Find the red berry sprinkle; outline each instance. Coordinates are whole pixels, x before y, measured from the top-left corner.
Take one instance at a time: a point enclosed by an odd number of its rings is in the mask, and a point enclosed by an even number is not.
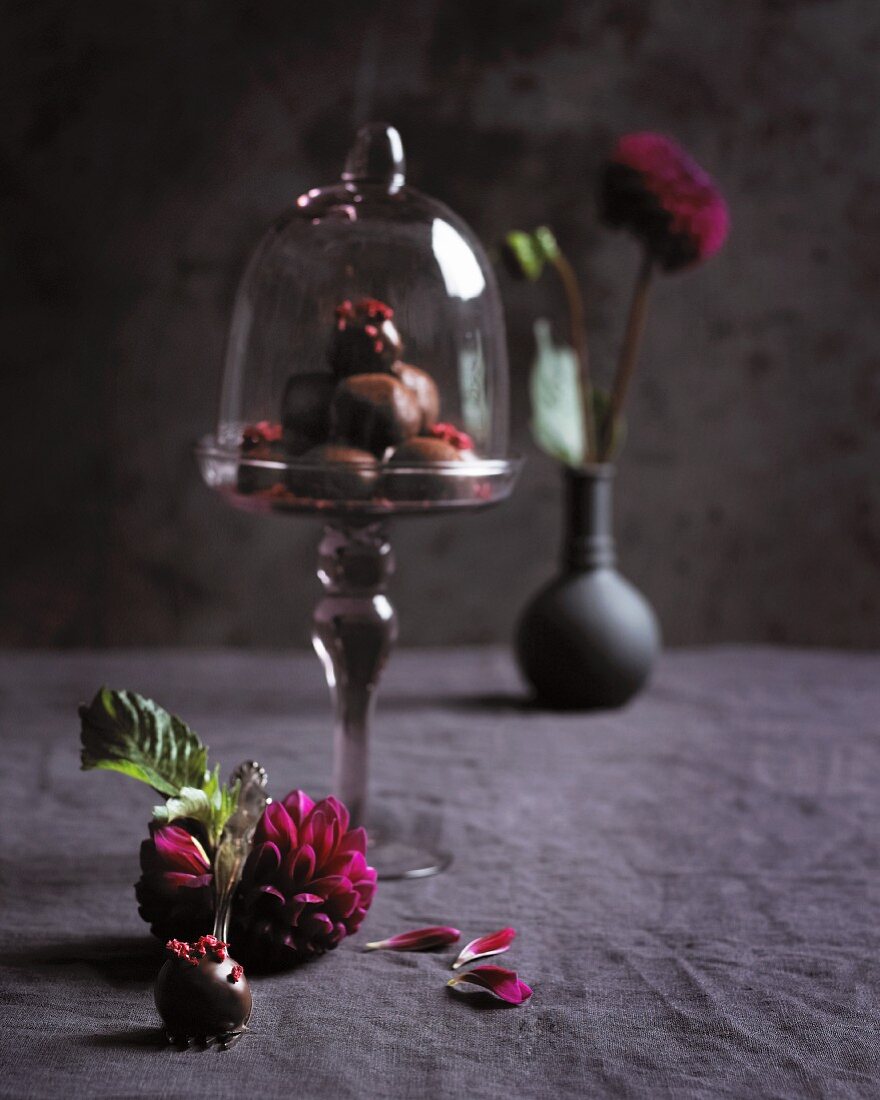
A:
[[[244,449],[252,449],[266,443],[278,442],[282,439],[283,431],[281,424],[264,420],[244,428],[242,435],[242,445]]]
[[[220,940],[212,935],[203,935],[194,944],[174,939],[167,941],[166,948],[171,954],[192,965],[198,965],[199,961],[210,951],[216,962],[223,962],[227,956],[228,943]]]
[[[229,980],[234,983],[240,981],[243,976],[244,971],[242,965],[236,963],[231,969],[229,977]]]
[[[356,311],[361,312],[365,314],[372,319],[390,320],[394,315],[394,310],[384,302],[374,299],[366,298],[359,301],[355,307]]]
[[[227,954],[228,943],[220,940],[212,935],[204,935],[197,941],[196,950],[200,955],[204,955],[208,949],[210,950],[216,961],[222,961],[226,958]]]
[[[438,423],[429,429],[429,434],[436,438],[448,443],[459,450],[466,451],[473,450],[473,442],[470,436],[464,432],[447,423]]]

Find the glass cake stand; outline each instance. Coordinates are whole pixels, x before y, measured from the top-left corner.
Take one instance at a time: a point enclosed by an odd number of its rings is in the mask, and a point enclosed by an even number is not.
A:
[[[441,871],[451,858],[422,805],[408,815],[404,797],[374,808],[368,800],[370,727],[378,683],[397,635],[397,619],[386,589],[395,564],[388,532],[391,519],[480,511],[505,499],[513,489],[520,463],[507,452],[508,405],[506,348],[500,301],[491,266],[469,228],[441,203],[405,186],[402,143],[396,129],[373,123],[360,130],[339,183],[308,191],[272,226],[256,250],[239,288],[231,323],[217,430],[195,447],[203,479],[232,506],[259,515],[310,516],[324,521],[318,553],[318,575],[324,591],[313,613],[313,643],[324,669],[335,710],[333,793],[347,805],[354,824],[368,827],[370,862],[383,878],[421,877]]]
[[[415,483],[411,500],[343,501],[318,497],[298,498],[284,490],[242,494],[236,489],[242,465],[260,476],[279,477],[306,469],[302,463],[233,459],[219,450],[210,436],[195,448],[204,480],[237,508],[259,514],[314,516],[323,519],[323,533],[318,546],[318,577],[324,590],[314,609],[312,641],[323,666],[335,713],[333,793],[347,805],[354,825],[366,825],[370,837],[369,858],[383,879],[422,877],[440,872],[450,862],[451,854],[443,848],[436,822],[428,811],[405,813],[395,810],[395,800],[372,808],[369,798],[370,726],[381,675],[397,637],[397,616],[386,591],[396,563],[390,539],[390,519],[478,511],[504,500],[512,491],[520,464],[516,459],[479,461],[465,472],[460,468],[447,469],[402,468],[393,475]],[[425,478],[434,484],[434,492],[445,491],[446,499],[418,499],[417,492],[426,490]],[[316,466],[307,470],[310,476],[332,480],[337,473]]]

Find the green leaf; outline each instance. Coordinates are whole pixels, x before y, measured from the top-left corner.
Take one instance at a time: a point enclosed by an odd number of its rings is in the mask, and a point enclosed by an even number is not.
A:
[[[558,243],[551,229],[547,226],[540,226],[533,231],[532,236],[535,247],[540,253],[546,262],[553,262],[559,257],[560,251]]]
[[[177,797],[184,788],[203,788],[207,779],[207,750],[198,737],[183,721],[134,692],[117,692],[104,687],[96,695],[90,706],[80,708],[82,749],[81,764],[83,770],[98,769],[114,770],[146,783],[163,796]]]
[[[220,783],[218,766],[207,778],[203,788],[183,787],[177,796],[168,799],[165,804],[154,807],[153,818],[162,824],[167,824],[177,819],[184,818],[196,820],[204,825],[212,847],[216,847],[228,819],[236,809],[240,784],[229,787]]]
[[[210,824],[212,812],[212,806],[207,794],[204,790],[190,787],[184,787],[177,796],[170,798],[162,805],[155,806],[153,810],[153,818],[161,824],[168,824],[177,819],[188,818],[202,822],[206,825]]]
[[[532,433],[536,443],[550,456],[571,466],[583,466],[587,453],[582,394],[577,356],[569,346],[554,344],[549,321],[540,318],[533,323],[536,351],[530,379],[530,390],[532,413]]]
[[[536,281],[540,277],[547,262],[553,262],[559,255],[559,247],[551,230],[545,225],[531,232],[515,230],[510,232],[504,237],[501,247],[501,255],[508,270],[514,278]]]

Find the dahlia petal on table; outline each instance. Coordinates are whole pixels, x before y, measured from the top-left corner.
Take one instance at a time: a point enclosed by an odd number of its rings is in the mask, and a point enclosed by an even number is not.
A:
[[[369,951],[383,949],[401,951],[412,951],[429,950],[457,942],[460,937],[460,930],[447,926],[430,926],[401,933],[384,940],[371,942],[365,945],[364,950]]]
[[[447,982],[447,986],[461,993],[488,993],[493,997],[510,1005],[519,1006],[528,1001],[533,994],[532,989],[518,977],[516,972],[502,967],[487,964],[455,976]]]
[[[462,950],[452,965],[452,969],[457,969],[478,958],[493,956],[507,951],[516,937],[516,931],[510,926],[471,940]]]

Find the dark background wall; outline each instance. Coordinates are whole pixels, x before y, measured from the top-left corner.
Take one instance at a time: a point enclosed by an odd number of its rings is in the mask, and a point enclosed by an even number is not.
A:
[[[880,6],[872,0],[604,0],[594,3],[451,0],[327,3],[266,2],[44,3],[6,4],[2,40],[2,258],[4,509],[0,642],[8,644],[304,643],[317,586],[312,569],[317,529],[311,522],[255,519],[228,511],[201,486],[188,449],[212,425],[228,311],[247,254],[270,219],[306,187],[335,178],[355,126],[371,116],[395,122],[407,143],[412,182],[448,202],[490,243],[509,227],[549,221],[566,244],[587,286],[595,364],[607,370],[617,346],[635,255],[630,243],[596,229],[592,177],[615,134],[656,128],[680,139],[724,186],[735,228],[725,252],[697,273],[666,279],[657,289],[617,487],[622,566],[653,600],[673,644],[748,639],[854,645],[880,644]],[[525,390],[534,313],[562,314],[551,280],[534,288],[504,283],[514,379],[514,442],[530,459],[512,502],[480,517],[399,524],[396,597],[407,642],[504,640],[524,599],[554,568],[559,532],[559,471],[529,444]]]

